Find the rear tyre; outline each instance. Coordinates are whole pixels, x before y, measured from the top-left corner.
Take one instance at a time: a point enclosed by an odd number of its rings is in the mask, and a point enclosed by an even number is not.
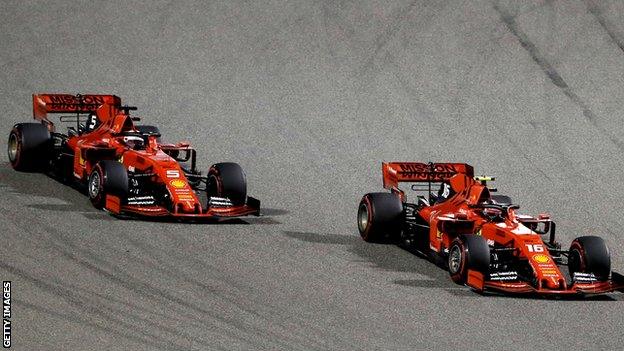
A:
[[[247,197],[247,187],[245,174],[240,165],[236,163],[218,163],[211,166],[208,172],[208,180],[206,189],[208,197],[220,197],[227,198],[236,206],[245,204]]]
[[[403,205],[399,195],[392,193],[370,193],[363,196],[358,209],[358,216],[357,220],[359,233],[364,241],[371,242],[383,243],[399,239],[404,216],[403,213]]]
[[[466,283],[469,269],[477,271],[487,276],[490,262],[490,256],[489,247],[486,241],[482,236],[472,235],[461,235],[452,242],[448,257],[448,267],[451,278],[455,283],[462,285]]]
[[[112,195],[117,196],[123,199],[127,196],[128,190],[128,175],[124,166],[119,162],[111,160],[105,160],[99,162],[94,168],[89,176],[87,190],[88,188],[88,194],[93,206],[99,209],[104,208],[106,201],[106,195]]]
[[[37,123],[21,123],[15,125],[9,134],[7,151],[11,165],[15,170],[22,171],[40,171],[45,170],[49,162],[49,157],[51,145],[51,137],[49,131],[45,125]]]
[[[575,272],[584,273],[593,273],[599,281],[604,281],[608,280],[611,270],[610,253],[603,239],[596,236],[582,236],[573,240],[570,247],[568,265],[570,275],[573,279]]]

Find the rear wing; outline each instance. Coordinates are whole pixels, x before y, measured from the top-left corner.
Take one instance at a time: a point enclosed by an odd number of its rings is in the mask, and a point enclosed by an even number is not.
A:
[[[448,181],[454,175],[460,173],[472,178],[474,177],[474,170],[472,166],[464,163],[429,163],[407,162],[391,162],[382,164],[383,187],[387,189],[398,189],[398,183],[403,182],[439,182]]]
[[[105,104],[116,106],[121,106],[121,98],[114,95],[90,95],[52,94],[33,94],[33,117],[38,120],[47,120],[47,113],[81,113],[95,112],[101,106]]]

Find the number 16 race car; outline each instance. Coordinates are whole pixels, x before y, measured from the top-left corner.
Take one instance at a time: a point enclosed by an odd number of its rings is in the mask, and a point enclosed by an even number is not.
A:
[[[519,206],[514,204],[508,196],[490,194],[497,190],[487,186],[487,182],[495,179],[488,177],[474,177],[473,166],[461,163],[433,163],[393,162],[382,164],[383,185],[390,193],[369,193],[362,198],[358,212],[358,227],[362,238],[368,242],[396,242],[413,248],[447,267],[453,281],[459,284],[465,284],[479,292],[494,291],[505,293],[529,293],[546,295],[595,294],[624,290],[624,280],[621,274],[611,272],[610,252],[602,238],[595,236],[582,236],[574,239],[566,251],[555,239],[555,224],[546,213],[535,217],[515,213]],[[406,193],[398,187],[401,182],[412,183],[411,189],[417,193],[414,203],[407,202]],[[568,266],[569,276],[563,273],[560,266]]]
[[[187,143],[167,144],[160,141],[160,133],[157,127],[133,124],[140,118],[129,115],[136,107],[122,106],[120,97],[109,95],[33,94],[33,114],[38,123],[20,123],[15,125],[10,133],[8,141],[8,155],[12,167],[19,171],[43,171],[65,181],[76,181],[86,187],[89,198],[94,206],[118,215],[154,216],[193,219],[212,219],[248,215],[259,215],[260,201],[247,195],[246,177],[241,167],[235,163],[219,163],[212,165],[205,175],[196,169],[196,151]],[[48,117],[48,113],[65,113],[59,121],[72,123],[64,134]]]

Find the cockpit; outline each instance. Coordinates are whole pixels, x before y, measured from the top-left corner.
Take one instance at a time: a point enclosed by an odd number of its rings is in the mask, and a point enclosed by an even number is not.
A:
[[[118,142],[130,149],[135,150],[142,150],[146,149],[148,142],[147,137],[136,128],[131,117],[125,114],[118,114],[114,120],[111,132]]]
[[[124,145],[130,149],[135,150],[143,150],[146,148],[146,144],[145,140],[143,136],[135,135],[124,135],[118,138],[118,140]]]

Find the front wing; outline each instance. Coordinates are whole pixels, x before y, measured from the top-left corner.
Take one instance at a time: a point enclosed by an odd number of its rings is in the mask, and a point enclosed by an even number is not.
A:
[[[566,287],[565,289],[552,289],[544,288],[538,289],[526,282],[512,282],[490,281],[485,279],[483,274],[477,271],[469,270],[468,274],[467,285],[472,288],[480,292],[487,291],[491,291],[513,294],[561,295],[579,295],[602,294],[618,291],[624,293],[624,276],[612,271],[611,279],[603,282],[583,283],[578,282]]]
[[[260,216],[260,200],[254,198],[249,196],[245,205],[236,206],[210,207],[200,213],[173,213],[163,206],[155,205],[130,205],[122,204],[121,198],[107,194],[105,209],[113,214],[124,215],[131,215],[139,217],[164,217],[185,219],[194,220],[205,220],[236,217],[252,215]]]

